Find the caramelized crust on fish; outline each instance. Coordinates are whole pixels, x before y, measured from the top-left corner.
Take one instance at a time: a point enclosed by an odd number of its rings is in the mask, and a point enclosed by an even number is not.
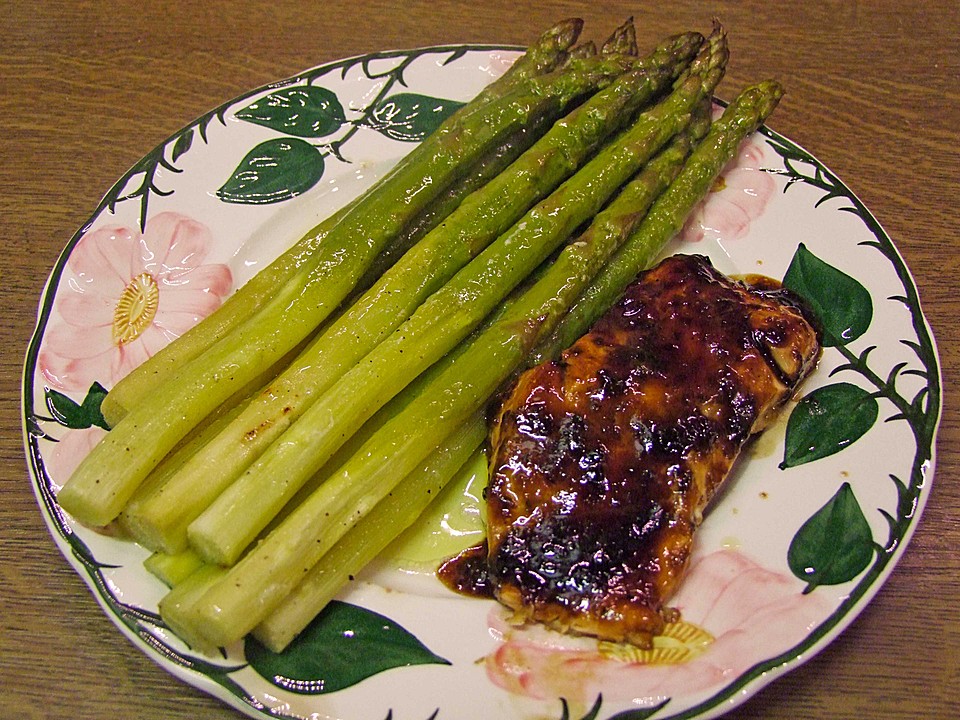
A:
[[[557,360],[532,368],[521,376],[501,406],[492,430],[488,509],[487,570],[496,598],[514,610],[517,621],[539,621],[556,629],[648,646],[670,615],[665,605],[685,572],[704,509],[727,476],[744,442],[765,426],[814,365],[820,354],[820,336],[797,299],[770,280],[749,285],[724,277],[703,256],[681,255],[669,258],[637,280],[613,309]]]

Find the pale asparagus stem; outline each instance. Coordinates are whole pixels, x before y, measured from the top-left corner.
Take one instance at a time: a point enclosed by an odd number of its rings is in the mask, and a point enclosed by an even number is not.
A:
[[[356,535],[353,541],[343,543],[331,553],[331,564],[310,573],[270,622],[264,624],[261,642],[277,652],[308,624],[350,578],[350,567],[357,573],[396,536],[383,533],[383,522],[388,528],[411,525],[419,514],[482,443],[486,433],[483,413],[477,413],[416,469],[406,477],[394,497],[397,502],[383,504],[379,518],[371,517],[364,530]],[[198,599],[225,575],[226,569],[206,563],[195,553],[188,551],[175,555],[152,554],[144,563],[147,569],[172,589],[158,604],[164,622],[192,648],[212,652],[216,647],[194,629],[202,625],[197,615]]]
[[[231,412],[222,415],[202,429],[191,435],[181,448],[167,456],[151,473],[131,497],[118,517],[118,522],[131,538],[149,550],[167,553],[179,553],[187,548],[187,526],[190,521],[185,519],[181,511],[184,501],[182,489],[171,482],[197,453],[240,415],[250,398],[246,402],[238,404]],[[192,503],[194,495],[204,487],[202,482],[200,487],[191,488],[185,495]]]
[[[395,417],[387,422],[361,449],[269,535],[203,595],[191,615],[199,622],[190,630],[216,644],[231,642],[248,632],[271,612],[325,553],[394,487],[401,476],[413,468],[474,412],[484,407],[490,396],[521,362],[537,338],[548,332],[604,260],[628,234],[639,218],[635,207],[625,209],[615,202],[593,222],[599,229],[567,247],[538,282],[493,323],[429,370],[420,393]],[[660,192],[668,179],[650,184],[651,192]],[[611,220],[615,214],[624,214],[628,221],[619,225]],[[646,184],[651,179],[644,173],[637,182]]]
[[[154,552],[144,560],[144,568],[170,588],[180,584],[205,564],[200,556],[190,549],[177,553],[171,554],[160,552]]]
[[[167,486],[185,464],[201,448],[234,420],[265,385],[275,379],[277,375],[303,348],[303,343],[277,363],[266,369],[209,415],[165,457],[147,476],[128,501],[116,521],[120,528],[134,540],[150,550],[168,553],[180,552],[187,547],[186,526],[179,517],[179,513],[170,511],[170,507],[177,504],[166,493]],[[157,494],[168,499],[167,509],[158,511],[149,507]]]
[[[310,571],[277,609],[254,630],[254,636],[273,652],[281,652],[351,580],[406,529],[410,527],[462,466],[481,448],[486,435],[485,413],[477,412],[459,428],[416,469],[404,478],[395,489],[330,550]]]
[[[652,264],[661,248],[679,231],[691,211],[706,195],[725,165],[733,158],[742,141],[760,125],[774,110],[783,94],[781,85],[774,81],[766,81],[747,88],[729,105],[694,152],[680,176],[654,205],[644,222],[598,275],[557,328],[535,353],[539,360],[550,359],[581,336],[603,312],[613,304],[637,275]]]
[[[556,192],[532,210],[419,307],[414,314],[310,406],[231,487],[187,529],[191,544],[212,563],[231,564],[303,483],[327,461],[331,453],[389,399],[468,334],[503,297],[553,251],[581,223],[590,218],[627,178],[678,130],[686,124],[700,94],[700,79],[692,77],[689,83],[643,115],[626,134],[604,149]],[[616,90],[631,97],[637,78],[650,78],[646,72],[630,73],[606,92],[617,96]],[[584,113],[599,121],[595,111]]]
[[[176,525],[176,518],[170,518],[166,523],[144,522],[141,513],[142,508],[147,499],[162,491],[168,482],[193,455],[233,420],[237,417],[249,401],[268,382],[275,378],[280,369],[286,366],[301,348],[297,349],[260,374],[203,420],[191,435],[186,437],[154,468],[132,496],[116,520],[119,527],[136,541],[151,550],[161,550],[165,552],[178,552],[186,547],[186,527],[171,531],[171,523]]]
[[[333,471],[349,458],[387,421],[398,413],[409,401],[409,397],[397,397],[341,448],[322,471],[312,478],[279,514],[265,531],[264,536],[278,523],[282,521],[305,498],[331,475]],[[180,550],[155,551],[143,562],[146,568],[170,587],[178,584],[196,569],[207,564],[200,555],[190,548]],[[185,547],[185,528],[183,533],[183,543]]]
[[[197,615],[198,601],[205,593],[225,576],[226,570],[217,566],[201,564],[197,569],[179,582],[160,600],[158,609],[166,625],[191,648],[212,654],[216,652],[218,645],[209,643],[204,636],[196,633],[194,629],[199,625],[199,619]]]
[[[276,289],[310,262],[313,250],[351,209],[352,203],[333,214],[225,301],[220,308],[178,339],[129,374],[111,389],[100,408],[109,426],[113,427],[138,401],[157,387],[184,363],[194,358],[251,315]],[[464,113],[470,112],[493,100],[503,97],[530,79],[548,72],[566,59],[566,52],[574,43],[582,30],[583,20],[571,19],[560,22],[542,34],[504,75],[491,83],[470,103],[460,110]]]
[[[253,316],[179,371],[126,415],[85,458],[57,497],[62,508],[84,524],[98,526],[112,521],[148,473],[204,417],[265,366],[271,365],[317,327],[342,301],[376,255],[398,231],[460,173],[460,168],[474,164],[483,154],[551,107],[568,104],[616,76],[628,61],[599,57],[595,63],[583,62],[576,72],[569,69],[531,89],[496,100],[456,122],[443,125],[418,147],[417,162],[402,162],[356,205],[316,249],[316,267],[284,286]]]

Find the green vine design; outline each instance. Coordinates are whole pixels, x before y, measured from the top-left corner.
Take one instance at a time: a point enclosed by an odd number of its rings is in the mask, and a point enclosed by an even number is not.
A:
[[[901,542],[912,520],[923,487],[923,469],[930,460],[940,409],[941,392],[937,357],[933,342],[921,312],[918,293],[907,269],[895,247],[872,214],[838,177],[817,162],[801,148],[778,136],[771,134],[767,138],[770,145],[783,159],[786,182],[784,193],[799,182],[823,191],[816,205],[840,198],[849,204],[838,207],[839,211],[852,213],[862,221],[874,237],[861,243],[880,252],[893,267],[903,289],[903,294],[892,296],[888,300],[901,303],[909,311],[917,340],[900,340],[904,345],[912,350],[922,365],[922,369],[910,369],[905,362],[898,363],[883,377],[869,366],[869,357],[877,346],[869,346],[857,354],[845,344],[835,345],[845,362],[834,369],[832,374],[854,371],[875,388],[873,396],[888,400],[897,410],[887,421],[906,421],[916,441],[917,453],[908,483],[892,475],[899,497],[896,517],[881,509],[889,525],[889,536],[877,561],[885,567],[891,553]],[[904,374],[919,377],[924,381],[923,387],[911,398],[905,397],[898,388],[898,381]]]
[[[331,155],[341,162],[349,162],[342,152],[343,147],[361,127],[372,127],[388,135],[378,116],[395,86],[406,87],[405,72],[414,61],[426,54],[447,54],[441,65],[453,63],[472,50],[488,49],[494,46],[445,46],[412,53],[397,51],[376,53],[323,65],[289,79],[271,84],[224,103],[187,126],[145,155],[127,173],[104,197],[93,216],[98,216],[104,209],[115,212],[119,204],[129,201],[139,202],[139,220],[141,232],[145,229],[151,197],[168,197],[175,191],[163,187],[158,180],[159,171],[182,173],[178,163],[195,145],[197,138],[206,144],[210,127],[215,121],[226,127],[228,112],[238,104],[266,91],[272,92],[300,85],[310,87],[325,77],[338,72],[342,80],[357,66],[368,80],[383,83],[377,94],[365,107],[358,109],[360,118],[342,123],[348,128],[339,139],[313,146],[324,156]],[[431,114],[437,122],[459,106],[458,102],[437,100],[430,110],[445,110]],[[430,131],[421,118],[415,132],[403,140],[418,141],[423,131]],[[390,69],[377,71],[375,63],[399,58],[398,63]],[[407,116],[415,114],[419,108],[407,107]],[[411,101],[422,97],[406,94]]]

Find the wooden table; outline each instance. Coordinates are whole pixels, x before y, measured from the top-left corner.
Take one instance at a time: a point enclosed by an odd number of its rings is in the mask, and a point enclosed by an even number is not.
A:
[[[166,674],[118,633],[51,541],[31,492],[20,437],[20,371],[43,283],[65,242],[87,218],[107,188],[147,151],[208,109],[242,92],[322,62],[374,50],[462,42],[526,43],[555,19],[580,14],[598,38],[634,13],[642,42],[687,28],[706,29],[715,11],[730,30],[734,58],[719,96],[767,75],[780,78],[790,91],[770,125],[811,151],[848,183],[884,225],[911,267],[939,344],[947,404],[939,437],[937,471],[930,502],[909,551],[873,602],[842,636],[803,666],[764,690],[733,713],[738,718],[911,719],[955,718],[960,710],[960,501],[960,427],[955,402],[960,356],[960,225],[957,212],[960,12],[953,1],[896,2],[731,3],[554,3],[483,2],[351,0],[321,3],[133,2],[5,3],[1,15],[0,155],[2,338],[2,497],[0,515],[0,716],[26,718],[237,718],[240,714]]]

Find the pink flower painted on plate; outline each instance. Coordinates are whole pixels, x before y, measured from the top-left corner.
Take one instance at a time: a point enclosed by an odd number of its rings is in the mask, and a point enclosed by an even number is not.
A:
[[[682,620],[713,637],[685,662],[670,664],[635,660],[628,651],[610,651],[609,646],[584,638],[570,638],[535,627],[517,629],[509,627],[498,610],[491,616],[491,628],[503,636],[503,643],[486,660],[487,673],[494,683],[514,693],[541,699],[563,697],[574,707],[589,707],[601,692],[605,700],[633,701],[642,706],[652,706],[667,698],[715,691],[760,661],[781,654],[801,641],[830,612],[824,600],[814,594],[802,595],[803,584],[791,576],[770,571],[735,550],[720,550],[696,560],[672,605],[681,611]]]
[[[743,143],[738,154],[722,172],[708,196],[694,209],[680,233],[679,239],[684,242],[697,242],[702,240],[729,241],[744,237],[749,230],[751,223],[763,214],[776,189],[775,178],[761,168],[770,167],[767,156],[769,152],[767,144],[761,136],[753,135]]]
[[[232,271],[224,264],[204,264],[213,242],[209,228],[187,217],[167,211],[150,219],[144,232],[120,226],[103,227],[84,235],[71,253],[57,299],[53,324],[48,328],[38,360],[39,369],[48,384],[61,390],[85,392],[95,380],[107,388],[218,307],[232,287]]]

